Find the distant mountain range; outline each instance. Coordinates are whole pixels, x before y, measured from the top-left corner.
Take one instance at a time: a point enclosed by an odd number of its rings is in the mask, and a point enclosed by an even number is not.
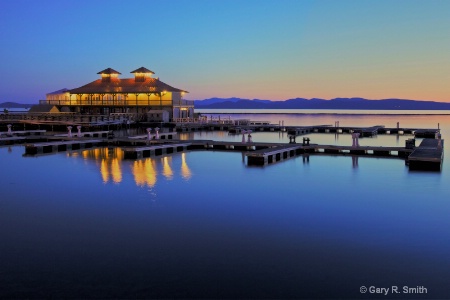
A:
[[[202,109],[329,109],[362,110],[450,110],[450,103],[418,100],[396,99],[392,99],[370,100],[362,98],[336,98],[329,100],[314,98],[310,99],[300,98],[290,99],[282,101],[278,101],[254,99],[230,98],[211,98],[203,100],[195,100],[194,104],[195,108]],[[24,104],[12,102],[4,102],[0,104],[0,108],[29,108],[36,104]]]
[[[319,109],[374,110],[450,110],[450,103],[418,100],[396,99],[392,99],[370,100],[362,98],[336,98],[329,100],[314,98],[310,99],[300,98],[290,99],[282,101],[262,100],[258,99],[224,98],[212,98],[203,100],[197,100],[194,102],[195,108],[202,109]]]
[[[27,109],[31,107],[36,104],[23,104],[12,102],[2,102],[4,103],[0,103],[0,108],[25,108]]]

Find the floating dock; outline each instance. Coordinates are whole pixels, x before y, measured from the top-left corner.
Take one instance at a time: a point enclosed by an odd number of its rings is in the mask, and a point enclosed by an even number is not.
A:
[[[0,132],[0,137],[5,136],[21,136],[40,135],[44,135],[46,132],[46,130],[25,130],[21,131],[11,131],[11,133],[5,132]]]
[[[443,147],[444,149],[444,140],[438,139],[424,139],[421,143],[408,157],[407,161],[411,170],[441,170],[444,156]]]
[[[14,136],[12,137],[5,137],[0,138],[0,146],[7,145],[11,145],[23,143],[28,139],[25,137],[20,137]]]
[[[166,139],[174,139],[174,138],[177,134],[177,132],[164,132],[157,135],[159,135],[159,139],[163,140]],[[140,135],[136,136],[130,136],[126,138],[130,139],[148,139],[148,135]],[[152,134],[152,137],[156,136],[154,135],[156,134]]]
[[[159,139],[148,140],[148,135],[115,138],[110,135],[111,131],[87,131],[82,133],[83,137],[75,140],[66,138],[67,134],[61,134],[57,136],[51,136],[44,130],[34,130],[14,131],[13,134],[22,136],[0,137],[0,145],[11,145],[17,143],[25,143],[25,155],[36,155],[83,149],[106,145],[124,148],[125,158],[136,159],[191,150],[210,150],[239,151],[246,154],[248,165],[266,165],[304,154],[348,155],[357,156],[388,157],[397,157],[405,159],[411,169],[423,169],[440,170],[442,166],[444,141],[440,139],[425,138],[419,146],[415,148],[414,139],[407,140],[405,147],[361,146],[347,146],[310,144],[308,137],[304,138],[304,144],[295,144],[295,136],[313,133],[359,133],[363,136],[373,136],[379,134],[409,134],[422,137],[433,136],[440,137],[440,129],[388,128],[381,125],[366,127],[345,127],[326,125],[302,126],[284,126],[262,123],[247,124],[241,127],[237,127],[232,124],[190,124],[190,125],[213,130],[219,125],[221,129],[233,127],[237,132],[251,128],[253,132],[262,131],[287,131],[291,143],[264,143],[256,142],[244,143],[237,141],[230,142],[206,140],[193,140],[185,141],[175,140],[176,132],[159,132]],[[72,137],[77,137],[78,132],[74,132]]]
[[[403,147],[391,147],[369,146],[361,146],[357,147],[347,146],[327,145],[309,144],[311,145],[291,144],[289,145],[284,145],[272,148],[258,150],[251,152],[247,152],[246,155],[248,159],[248,165],[265,165],[273,163],[293,157],[306,153],[311,154],[323,154],[346,155],[358,155],[362,156],[367,155],[379,157],[394,156],[404,158],[414,151]]]
[[[88,137],[92,138],[107,137],[110,132],[111,131],[95,131],[89,132],[91,131],[87,131],[85,132],[81,132],[81,134],[77,133],[79,132],[74,132],[72,133],[72,137]],[[57,137],[68,137],[68,133],[64,133],[66,134],[59,134],[53,136]]]
[[[106,143],[100,139],[94,140],[87,140],[65,141],[60,141],[39,143],[27,144],[25,146],[25,155],[30,155],[45,154],[66,151],[72,150],[87,149],[96,146],[104,145]]]
[[[175,153],[185,151],[188,149],[186,148],[192,144],[190,143],[180,143],[176,144],[167,144],[147,146],[131,148],[127,148],[123,149],[124,153],[124,159],[139,159],[148,157],[152,157],[161,155]]]

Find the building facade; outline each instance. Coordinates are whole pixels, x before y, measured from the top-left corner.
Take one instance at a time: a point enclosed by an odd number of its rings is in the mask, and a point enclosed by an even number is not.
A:
[[[80,87],[73,89],[63,89],[46,95],[46,100],[41,100],[39,104],[47,104],[56,106],[62,112],[69,112],[96,115],[94,114],[108,115],[114,113],[123,113],[136,114],[137,118],[145,119],[149,111],[156,110],[163,110],[168,112],[170,119],[187,118],[193,118],[194,114],[194,101],[184,100],[183,98],[187,91],[175,88],[159,80],[159,78],[153,77],[154,72],[142,67],[129,73],[134,74],[134,78],[119,78],[120,73],[114,69],[108,68],[97,73],[101,78]]]

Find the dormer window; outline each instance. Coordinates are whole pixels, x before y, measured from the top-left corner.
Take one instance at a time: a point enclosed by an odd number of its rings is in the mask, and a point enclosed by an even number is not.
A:
[[[142,67],[140,68],[135,70],[129,73],[131,73],[135,75],[135,82],[146,82],[144,81],[148,78],[151,78],[152,74],[156,74],[154,72],[144,67]]]
[[[111,68],[108,68],[104,70],[97,73],[98,74],[100,74],[102,79],[102,82],[111,82],[111,78],[118,78],[118,74],[119,76],[121,73]]]

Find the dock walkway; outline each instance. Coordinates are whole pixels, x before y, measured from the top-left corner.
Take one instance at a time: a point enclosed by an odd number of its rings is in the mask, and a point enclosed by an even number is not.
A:
[[[12,131],[11,133],[5,132],[0,132],[0,137],[3,136],[19,136],[38,135],[42,135],[46,133],[46,130],[25,130],[21,131]]]
[[[192,144],[190,143],[168,143],[170,144],[165,144],[146,146],[130,148],[123,148],[124,154],[124,159],[139,159],[147,157],[159,156],[159,155],[175,153],[185,151],[188,149],[186,148]]]
[[[84,149],[103,144],[105,142],[100,139],[94,140],[85,140],[67,141],[63,141],[47,142],[39,143],[25,144],[25,154],[28,155],[44,154],[48,153],[59,152],[63,151]]]
[[[410,169],[422,169],[437,170],[441,170],[444,154],[443,150],[444,144],[444,140],[438,139],[424,139],[418,147],[409,155],[408,160],[409,165]]]
[[[177,134],[177,132],[163,132],[158,134],[160,139],[164,140],[165,139],[174,139],[174,138]],[[148,135],[138,135],[136,136],[129,136],[126,138],[131,139],[147,139],[148,137]],[[153,138],[155,135],[156,134],[152,134]]]
[[[86,132],[81,132],[81,136],[78,132],[74,132],[72,133],[72,137],[89,137],[93,138],[104,137],[108,137],[108,133],[109,135],[110,131],[92,131],[94,132],[84,131]],[[57,137],[68,137],[68,133],[64,133],[66,134],[59,134],[53,136]]]
[[[249,165],[266,165],[290,158],[304,153],[317,154],[354,155],[368,155],[380,157],[383,156],[389,156],[406,157],[414,150],[403,147],[391,147],[369,146],[363,146],[355,147],[349,146],[327,145],[309,144],[311,145],[300,145],[291,144],[289,145],[282,145],[277,147],[258,150],[251,152],[247,152],[248,162]]]

